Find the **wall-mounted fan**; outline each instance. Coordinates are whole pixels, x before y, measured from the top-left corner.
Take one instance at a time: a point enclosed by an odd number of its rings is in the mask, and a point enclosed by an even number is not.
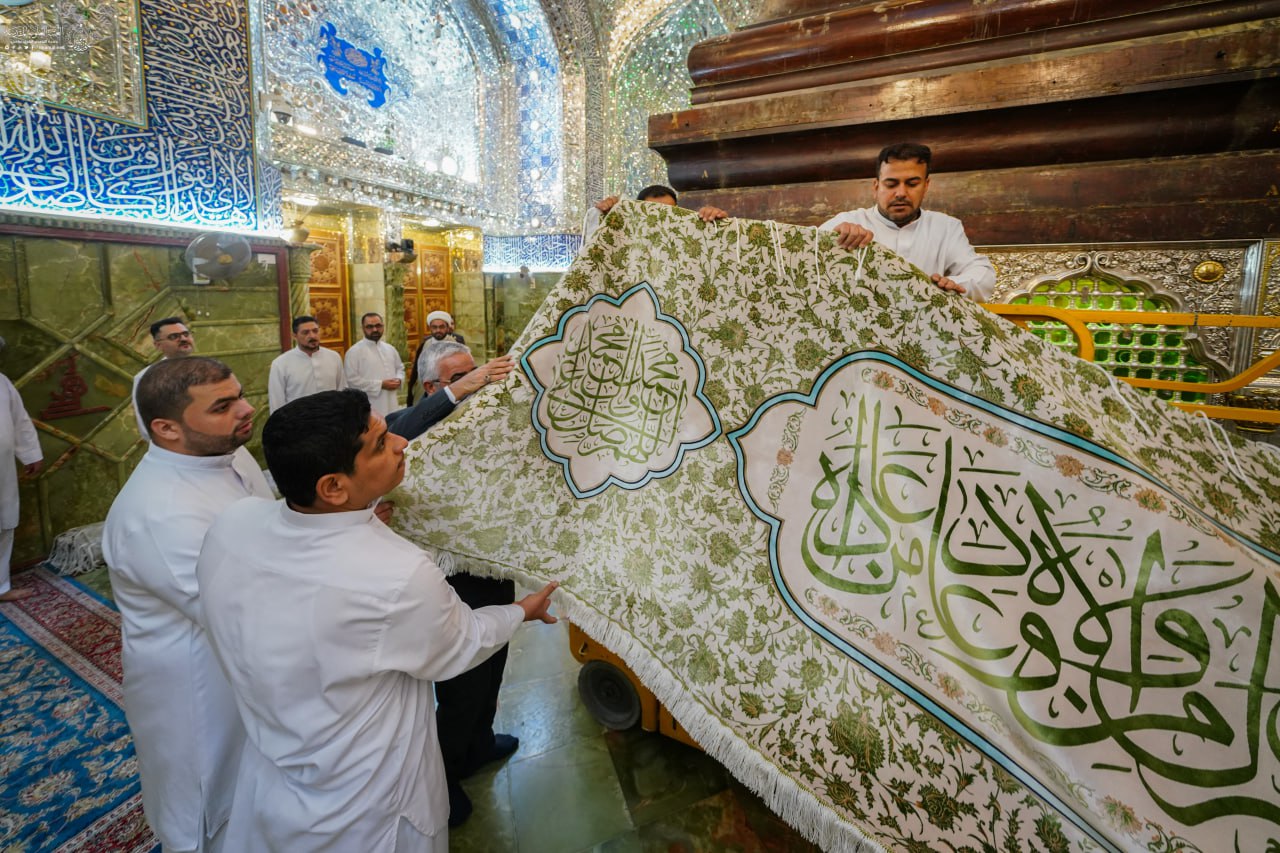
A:
[[[184,253],[184,259],[187,265],[197,277],[197,282],[229,279],[244,270],[252,260],[253,254],[250,244],[244,237],[235,234],[211,232],[199,235],[189,244]]]

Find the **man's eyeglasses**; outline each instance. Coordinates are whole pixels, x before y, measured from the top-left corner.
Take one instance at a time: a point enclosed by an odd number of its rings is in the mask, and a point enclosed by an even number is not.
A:
[[[162,336],[156,338],[174,342],[184,339],[194,338],[192,332],[188,331],[184,331],[182,332],[177,332]]]
[[[461,371],[454,374],[446,381],[439,383],[443,386],[452,384],[464,378],[471,371]]]

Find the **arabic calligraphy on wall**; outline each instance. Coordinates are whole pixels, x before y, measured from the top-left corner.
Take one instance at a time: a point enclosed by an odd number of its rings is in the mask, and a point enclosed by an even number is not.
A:
[[[58,109],[38,110],[29,104],[5,97],[0,102],[0,205],[45,211],[252,229],[259,226],[258,192],[251,112],[247,26],[248,9],[244,2],[227,3],[210,0],[141,0],[142,44],[147,57],[146,82],[147,127],[143,128]]]
[[[546,456],[564,465],[566,481],[577,497],[589,497],[613,485],[632,489],[677,470],[685,452],[706,445],[720,434],[719,419],[703,391],[707,375],[701,359],[690,345],[686,331],[678,321],[663,313],[649,284],[638,284],[616,299],[600,294],[564,313],[555,334],[533,344],[520,360],[538,395],[532,416]]]
[[[335,91],[342,95],[349,94],[344,81],[350,81],[369,91],[367,102],[370,107],[377,108],[385,105],[388,84],[385,72],[385,62],[381,48],[374,48],[372,53],[356,47],[352,43],[337,36],[337,27],[332,23],[324,23],[320,29],[322,45],[317,58],[323,67],[325,79]]]
[[[1118,790],[1142,813],[1159,812],[1188,827],[1202,849],[1223,849],[1222,827],[1230,827],[1240,849],[1262,849],[1280,833],[1280,808],[1272,786],[1280,771],[1280,677],[1271,663],[1280,599],[1276,589],[1277,556],[1217,527],[1143,472],[1094,445],[955,391],[880,353],[858,353],[828,367],[808,395],[785,394],[763,403],[746,426],[728,436],[738,454],[743,492],[754,512],[772,526],[770,555],[779,589],[801,621],[938,715],[1085,829],[1093,816],[1130,807],[1112,795]]]

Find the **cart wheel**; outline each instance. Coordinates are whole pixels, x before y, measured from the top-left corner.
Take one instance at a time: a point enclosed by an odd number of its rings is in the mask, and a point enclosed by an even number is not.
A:
[[[641,706],[639,694],[627,676],[612,664],[599,660],[587,661],[580,671],[578,679],[578,690],[583,703],[597,722],[612,730],[624,730],[633,727],[641,718]]]

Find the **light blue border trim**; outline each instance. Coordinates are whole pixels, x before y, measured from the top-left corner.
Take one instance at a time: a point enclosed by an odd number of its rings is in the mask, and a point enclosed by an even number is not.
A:
[[[927,376],[891,355],[875,351],[865,351],[844,356],[831,364],[816,379],[809,393],[787,392],[768,399],[759,406],[745,425],[728,433],[727,438],[737,457],[738,488],[753,513],[770,526],[769,556],[775,583],[787,605],[806,626],[956,732],[982,753],[1002,767],[1105,849],[1115,851],[1121,849],[995,745],[903,679],[816,621],[793,598],[782,577],[778,563],[777,544],[781,522],[755,504],[745,481],[745,457],[741,442],[755,427],[765,412],[774,406],[786,402],[797,402],[813,407],[825,384],[837,371],[855,362],[878,362],[895,367],[942,394],[980,409],[1033,432],[1068,444],[1113,463],[1173,494],[1178,494],[1127,460],[1083,438],[996,405]],[[1201,513],[1204,518],[1237,541],[1273,561],[1280,562],[1279,556],[1246,539]]]
[[[616,298],[604,293],[598,293],[585,303],[566,311],[560,318],[555,334],[541,339],[530,346],[520,357],[520,365],[536,392],[531,413],[532,424],[539,434],[542,451],[547,458],[562,465],[565,481],[576,498],[585,499],[601,493],[612,485],[629,490],[638,490],[653,480],[667,477],[679,468],[687,451],[699,449],[716,440],[722,433],[722,425],[715,407],[705,395],[706,369],[702,358],[692,346],[687,330],[678,319],[663,312],[656,293],[647,282],[640,282]],[[682,337],[684,351],[692,357],[698,369],[698,379],[694,397],[706,407],[711,416],[713,428],[707,436],[693,443],[682,442],[671,465],[662,471],[648,471],[643,478],[634,482],[623,481],[611,474],[604,483],[586,492],[579,490],[570,473],[570,459],[553,452],[549,447],[546,428],[538,421],[537,414],[542,397],[547,390],[538,379],[529,362],[529,356],[542,346],[564,340],[565,329],[570,318],[579,313],[588,312],[597,301],[604,301],[618,308],[640,290],[647,293],[653,304],[656,318],[675,327]]]

